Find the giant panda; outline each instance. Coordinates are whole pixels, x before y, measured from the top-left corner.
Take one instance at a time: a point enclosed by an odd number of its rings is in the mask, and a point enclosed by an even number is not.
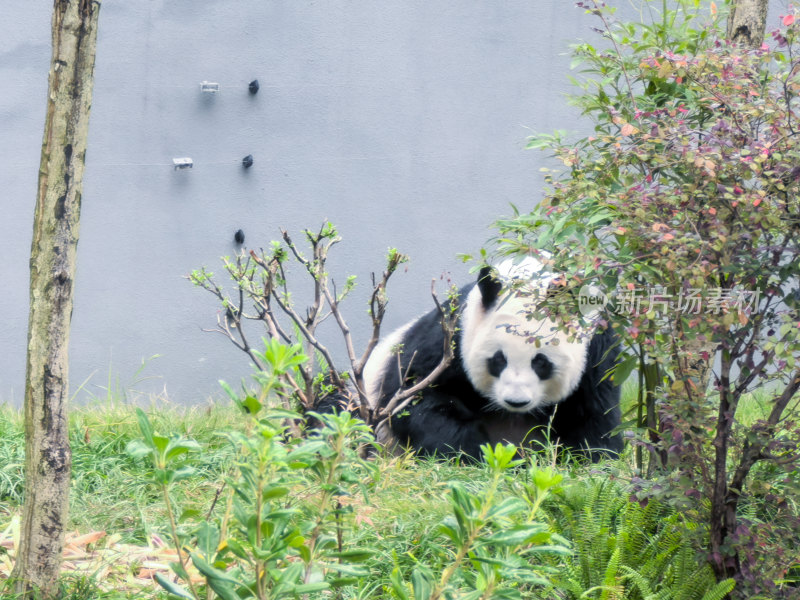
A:
[[[516,273],[525,273],[530,285],[544,289],[553,282],[538,262],[528,258],[522,268],[505,263],[500,271],[487,266],[480,271],[477,281],[460,289],[458,295],[459,313],[453,359],[445,371],[411,403],[376,433],[380,442],[407,447],[421,454],[444,457],[459,454],[478,460],[481,456],[480,445],[501,442],[534,445],[547,439],[576,454],[595,459],[621,452],[622,440],[614,430],[620,423],[619,389],[607,374],[619,357],[614,333],[607,329],[570,337],[548,320],[528,320],[530,299],[505,285]],[[394,331],[376,347],[364,369],[364,386],[372,408],[384,408],[402,385],[407,388],[433,371],[444,354],[444,337],[437,308]]]

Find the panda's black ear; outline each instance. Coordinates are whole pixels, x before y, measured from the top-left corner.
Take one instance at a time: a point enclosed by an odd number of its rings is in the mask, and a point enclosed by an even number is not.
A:
[[[494,268],[487,266],[481,268],[478,276],[477,285],[480,291],[484,309],[488,309],[496,300],[502,290],[503,286],[501,282],[497,277]]]

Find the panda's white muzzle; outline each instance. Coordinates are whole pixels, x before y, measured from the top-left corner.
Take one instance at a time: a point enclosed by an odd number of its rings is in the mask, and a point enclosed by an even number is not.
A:
[[[495,395],[496,401],[502,408],[511,412],[528,412],[540,404],[542,393],[541,384],[530,370],[510,368],[504,370],[495,384]]]

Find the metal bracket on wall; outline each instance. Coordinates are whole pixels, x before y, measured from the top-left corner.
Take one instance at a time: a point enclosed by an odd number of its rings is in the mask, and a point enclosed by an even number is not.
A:
[[[173,158],[174,170],[180,170],[189,169],[193,168],[193,160],[188,157],[181,157],[177,158]]]

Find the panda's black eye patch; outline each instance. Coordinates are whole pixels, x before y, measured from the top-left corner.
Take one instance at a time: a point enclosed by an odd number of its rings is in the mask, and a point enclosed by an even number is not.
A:
[[[551,377],[554,367],[553,363],[543,354],[539,353],[533,358],[530,365],[540,380],[545,380]]]
[[[502,351],[498,350],[487,362],[488,370],[489,374],[494,377],[499,377],[500,375],[507,365],[507,360]]]

